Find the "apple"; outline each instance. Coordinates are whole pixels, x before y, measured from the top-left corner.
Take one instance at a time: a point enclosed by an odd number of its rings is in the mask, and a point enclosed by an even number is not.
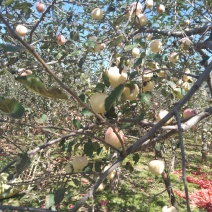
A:
[[[92,109],[93,110],[97,113],[98,113],[102,114],[106,112],[105,107],[105,100],[108,96],[107,94],[103,93],[94,93],[96,94],[92,94],[89,101]]]
[[[88,165],[88,161],[86,156],[75,156],[72,162],[73,168],[74,168],[74,172],[78,172],[82,171],[84,167]]]
[[[178,80],[176,77],[170,77],[170,80],[174,82]]]
[[[132,53],[133,57],[137,58],[140,54],[140,52],[139,48],[136,48],[136,47],[132,49]]]
[[[190,25],[190,20],[187,20],[184,22],[188,25]]]
[[[77,121],[81,121],[81,117],[79,116],[75,116],[75,118]]]
[[[157,11],[159,15],[160,13],[160,15],[164,13],[165,11],[165,6],[161,4],[160,3],[157,7]]]
[[[106,48],[106,44],[105,43],[101,43],[100,46],[100,50],[104,50]]]
[[[43,13],[45,10],[45,5],[43,3],[39,2],[38,1],[36,5],[36,9],[39,13]]]
[[[97,20],[101,20],[103,16],[103,13],[101,9],[99,8],[94,8],[96,9],[92,10],[91,15],[92,19]]]
[[[182,79],[178,79],[176,83],[177,85],[181,87],[183,83],[183,80]]]
[[[113,66],[115,67],[111,67],[106,73],[109,79],[109,81],[112,87],[114,88],[121,84],[124,84],[122,83],[126,82],[127,78],[128,77],[127,72],[126,70],[122,70],[122,72],[120,75],[119,70],[117,67],[118,66]]]
[[[105,142],[117,148],[122,147],[121,143],[119,139],[115,133],[114,132],[112,127],[109,127],[106,132],[105,135]],[[123,142],[125,139],[124,135],[122,131],[118,131],[119,134]],[[116,130],[117,132],[117,129]]]
[[[143,81],[150,81],[152,79],[153,75],[153,74],[152,70],[148,69],[144,69],[146,70],[143,70],[142,77]]]
[[[153,40],[152,42],[151,40],[150,47],[151,51],[156,53],[161,51],[162,47],[162,42],[158,40]]]
[[[131,101],[136,99],[139,93],[139,88],[137,84],[132,84],[134,85],[125,86],[123,90],[123,93],[126,99]]]
[[[159,112],[156,117],[157,120],[159,121],[163,119],[169,112],[166,110],[163,110],[159,111]],[[164,124],[168,125],[172,120],[172,118],[171,118]]]
[[[103,191],[105,187],[105,184],[101,183],[97,189],[97,191]]]
[[[56,41],[58,45],[64,45],[66,41],[65,37],[64,36],[60,34],[60,35],[57,36]]]
[[[190,47],[192,43],[190,39],[187,37],[184,38],[179,41],[180,43],[180,48],[183,50],[188,50]]]
[[[160,70],[158,73],[158,77],[165,77],[166,76],[168,71],[166,70]]]
[[[17,34],[22,37],[24,37],[27,33],[28,31],[26,27],[22,25],[17,25],[16,30]]]
[[[112,180],[116,175],[116,170],[113,170],[107,177],[108,180]],[[103,171],[104,172],[111,167],[109,166],[111,165],[109,165],[105,167]]]
[[[26,70],[19,75],[21,76],[25,76],[29,75],[33,73],[31,70]]]
[[[133,15],[139,15],[142,11],[142,6],[140,2],[134,2],[131,4],[131,8],[133,11]]]
[[[146,38],[147,40],[151,40],[153,36],[153,34],[148,34]]]
[[[179,58],[179,54],[175,52],[172,52],[169,57],[171,63],[176,63],[177,62]]]
[[[65,172],[68,174],[72,173],[73,169],[71,164],[69,163],[67,163],[65,167]]]
[[[147,19],[146,15],[144,14],[139,14],[136,18],[136,22],[141,26],[142,26],[146,25],[148,20]]]
[[[150,81],[144,82],[143,85],[142,90],[140,91],[145,92],[150,91],[154,88],[155,84],[156,83],[152,80]]]
[[[186,108],[183,112],[183,119],[186,119],[191,117],[197,114],[197,111],[194,109],[190,108]]]
[[[90,48],[90,51],[93,52],[100,52],[101,48],[102,48],[101,45],[102,44],[96,43],[95,44],[94,48]]]
[[[163,173],[165,168],[165,164],[164,161],[158,160],[152,160],[148,165],[149,170],[152,174],[157,175],[159,175]]]
[[[152,8],[154,3],[153,4],[153,0],[146,0],[146,7],[148,8]]]
[[[165,206],[162,208],[162,212],[178,212],[178,211],[174,206],[168,207],[169,206]]]
[[[187,81],[192,80],[192,77],[187,75],[188,74],[190,74],[191,73],[189,69],[187,68],[186,68],[184,73],[185,73],[183,76],[183,81],[185,82],[189,82]]]
[[[181,86],[181,88],[182,88],[186,91],[190,90],[191,87],[189,83],[187,82],[183,82]]]
[[[97,41],[98,38],[95,36],[91,36],[87,39],[90,41]]]

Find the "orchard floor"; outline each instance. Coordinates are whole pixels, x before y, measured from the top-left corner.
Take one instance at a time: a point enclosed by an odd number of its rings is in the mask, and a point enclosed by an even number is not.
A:
[[[97,191],[94,195],[94,199],[86,202],[86,204],[78,211],[91,211],[94,209],[95,212],[105,211],[112,212],[161,212],[162,207],[170,204],[167,192],[165,190],[164,184],[161,176],[153,176],[148,170],[148,162],[155,157],[151,148],[149,151],[143,152],[140,156],[139,161],[133,166],[134,170],[129,171],[129,163],[130,164],[134,164],[133,158],[129,157],[124,160],[120,173],[118,182],[115,186],[110,184],[106,179],[106,188],[101,191]],[[187,159],[189,163],[187,165],[187,175],[194,179],[198,179],[204,174],[205,178],[203,179],[202,184],[209,184],[208,188],[209,193],[208,202],[212,202],[212,157],[210,153],[208,156],[208,160],[206,164],[203,164],[201,160],[201,145],[192,145],[191,141],[187,141],[185,147]],[[13,205],[37,207],[45,208],[45,203],[46,195],[51,192],[55,185],[54,182],[43,189],[34,189],[28,190],[28,194],[21,194],[12,198],[1,200],[0,205]],[[69,211],[78,200],[84,196],[85,190],[88,191],[90,187],[89,184],[84,183],[81,179],[87,177],[78,175],[73,182],[71,179],[68,184],[69,189],[66,192],[63,201],[60,203],[58,211]],[[178,148],[175,163],[175,172],[170,175],[172,187],[176,192],[175,193],[179,208],[181,212],[187,211],[185,199],[179,196],[179,195],[183,196],[184,193],[182,193],[184,189],[183,182],[181,178],[181,162],[180,151]],[[189,196],[202,189],[196,183],[188,183]],[[196,205],[191,205],[191,211],[194,212],[212,211],[212,210],[199,207]],[[170,161],[170,154],[167,154],[167,161]],[[80,190],[76,188],[80,183]],[[2,165],[3,159],[0,163],[0,169]],[[200,201],[206,201],[200,198]],[[204,195],[201,197],[205,198]],[[92,181],[88,178],[89,181]]]

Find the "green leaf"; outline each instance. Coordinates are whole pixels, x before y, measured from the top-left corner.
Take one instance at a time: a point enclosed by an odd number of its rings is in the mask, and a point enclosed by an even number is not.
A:
[[[171,81],[167,81],[167,84],[173,89],[175,89],[177,85],[173,82]]]
[[[55,203],[54,198],[54,194],[49,194],[46,196],[45,203],[45,207],[48,209],[54,205]]]
[[[25,9],[31,8],[33,5],[32,4],[27,2],[22,2],[24,3],[16,3],[13,8],[16,9],[22,10]]]
[[[115,88],[111,93],[105,100],[105,107],[106,111],[110,111],[109,110],[112,106],[114,103],[122,93],[124,86],[124,84],[121,84]]]
[[[2,48],[4,50],[10,52],[17,52],[23,50],[27,50],[23,47],[21,46],[16,45],[18,46],[16,46],[8,44],[2,44],[1,42],[0,46],[0,50]]]
[[[131,174],[134,170],[134,169],[131,163],[129,162],[127,162],[125,166],[125,168],[129,171],[130,171]]]
[[[84,152],[86,155],[91,157],[93,154],[93,147],[92,142],[89,141],[85,143],[84,146]]]
[[[175,97],[179,99],[184,98],[182,97],[186,94],[185,93],[184,89],[180,88],[174,88],[176,89],[172,89],[172,92]]]
[[[83,115],[88,116],[92,116],[95,115],[88,110],[89,109],[84,108],[83,108],[81,112]]]
[[[128,129],[132,127],[132,123],[126,123],[120,126],[122,127],[119,128],[124,129]]]
[[[162,61],[162,55],[158,54],[157,53],[154,57],[153,55],[153,60],[156,62],[160,63],[161,65]]]
[[[135,78],[138,74],[138,71],[133,71],[135,72],[130,73],[129,79],[131,80]]]
[[[40,119],[41,122],[46,122],[48,118],[46,114],[42,114],[41,118]]]
[[[102,78],[104,82],[105,86],[109,87],[110,85],[109,79],[105,71],[104,73],[103,71]]]
[[[162,145],[163,144],[158,143],[156,144],[155,145],[155,150],[159,152],[161,151]]]
[[[73,122],[74,127],[78,129],[82,128],[82,126],[80,122],[78,120],[74,119]]]
[[[115,112],[115,108],[113,106],[108,110],[110,111],[106,111],[108,112],[104,115],[108,118],[117,118],[117,114]]]
[[[0,0],[0,7],[1,5],[3,0]]]
[[[134,67],[138,66],[142,63],[143,57],[141,57],[137,59],[134,65]]]
[[[134,45],[129,45],[125,46],[124,50],[127,51],[129,51],[136,47],[139,47],[139,44],[132,44]]]
[[[0,99],[0,110],[5,113],[10,115],[13,118],[17,118],[17,119],[22,117],[25,111],[25,109],[17,100],[13,99]]]
[[[112,41],[109,45],[109,47],[115,46],[121,42],[125,37],[126,36],[121,35],[119,36]]]
[[[54,199],[55,205],[60,204],[58,203],[62,202],[63,198],[64,198],[65,192],[66,191],[65,187],[61,186],[63,187],[58,188],[55,192],[54,195]]]
[[[102,161],[96,161],[95,164],[95,171],[97,172],[101,172],[101,169]]]
[[[133,157],[134,165],[138,162],[140,157],[138,153],[136,153]]]
[[[139,94],[139,98],[142,103],[146,103],[148,105],[152,104],[151,103],[151,97],[152,97],[151,93],[145,92],[147,93],[141,93]]]
[[[20,82],[27,88],[35,93],[40,95],[43,96],[53,98],[63,99],[67,99],[66,93],[65,95],[59,88],[54,87],[48,90],[45,87],[43,83],[40,78],[34,75],[29,75],[27,76],[23,76],[15,78],[16,80]]]
[[[8,6],[12,4],[15,0],[6,0],[5,2],[4,0],[4,5],[8,5]]]
[[[85,101],[85,99],[86,97],[84,93],[83,93],[79,95],[79,97],[84,103]]]
[[[98,83],[95,88],[94,91],[97,92],[101,91],[105,88],[105,84],[101,83]]]

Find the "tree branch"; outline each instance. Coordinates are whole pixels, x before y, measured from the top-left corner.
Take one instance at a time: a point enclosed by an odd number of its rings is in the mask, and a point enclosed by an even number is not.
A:
[[[25,211],[40,212],[52,212],[52,210],[44,209],[37,208],[27,207],[14,206],[0,205],[0,209],[8,211],[8,210],[11,211],[16,211],[16,210],[21,211]]]

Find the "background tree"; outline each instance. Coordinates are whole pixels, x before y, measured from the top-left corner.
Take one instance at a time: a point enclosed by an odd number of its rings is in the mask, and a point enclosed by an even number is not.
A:
[[[37,207],[33,202],[38,197],[47,209],[58,210],[67,203],[75,211],[82,207],[95,209],[94,202],[86,201],[90,198],[95,200],[94,191],[103,189],[107,181],[114,190],[119,190],[119,181],[134,170],[136,163],[144,163],[142,156],[147,151],[156,152],[149,159],[158,159],[160,164],[149,168],[152,173],[161,175],[170,199],[170,204],[177,209],[181,207],[177,203],[171,183],[169,166],[174,170],[175,156],[181,155],[182,171],[186,200],[186,210],[191,212],[186,181],[186,170],[185,141],[195,138],[196,144],[199,139],[204,140],[202,146],[203,161],[207,161],[211,131],[212,64],[211,60],[212,40],[211,14],[212,6],[210,1],[143,1],[45,1],[41,2],[27,1],[2,0],[0,17],[1,21],[0,28],[1,42],[0,46],[1,66],[1,97],[0,101],[1,119],[1,146],[3,157],[1,163],[2,189],[0,198],[8,197],[24,191],[26,199],[30,197],[30,206]],[[147,210],[135,206],[134,210]],[[23,207],[18,207],[17,210],[28,210]],[[33,210],[44,211],[49,210],[34,208]],[[11,211],[16,208],[7,206]],[[82,192],[86,195],[80,199]]]

